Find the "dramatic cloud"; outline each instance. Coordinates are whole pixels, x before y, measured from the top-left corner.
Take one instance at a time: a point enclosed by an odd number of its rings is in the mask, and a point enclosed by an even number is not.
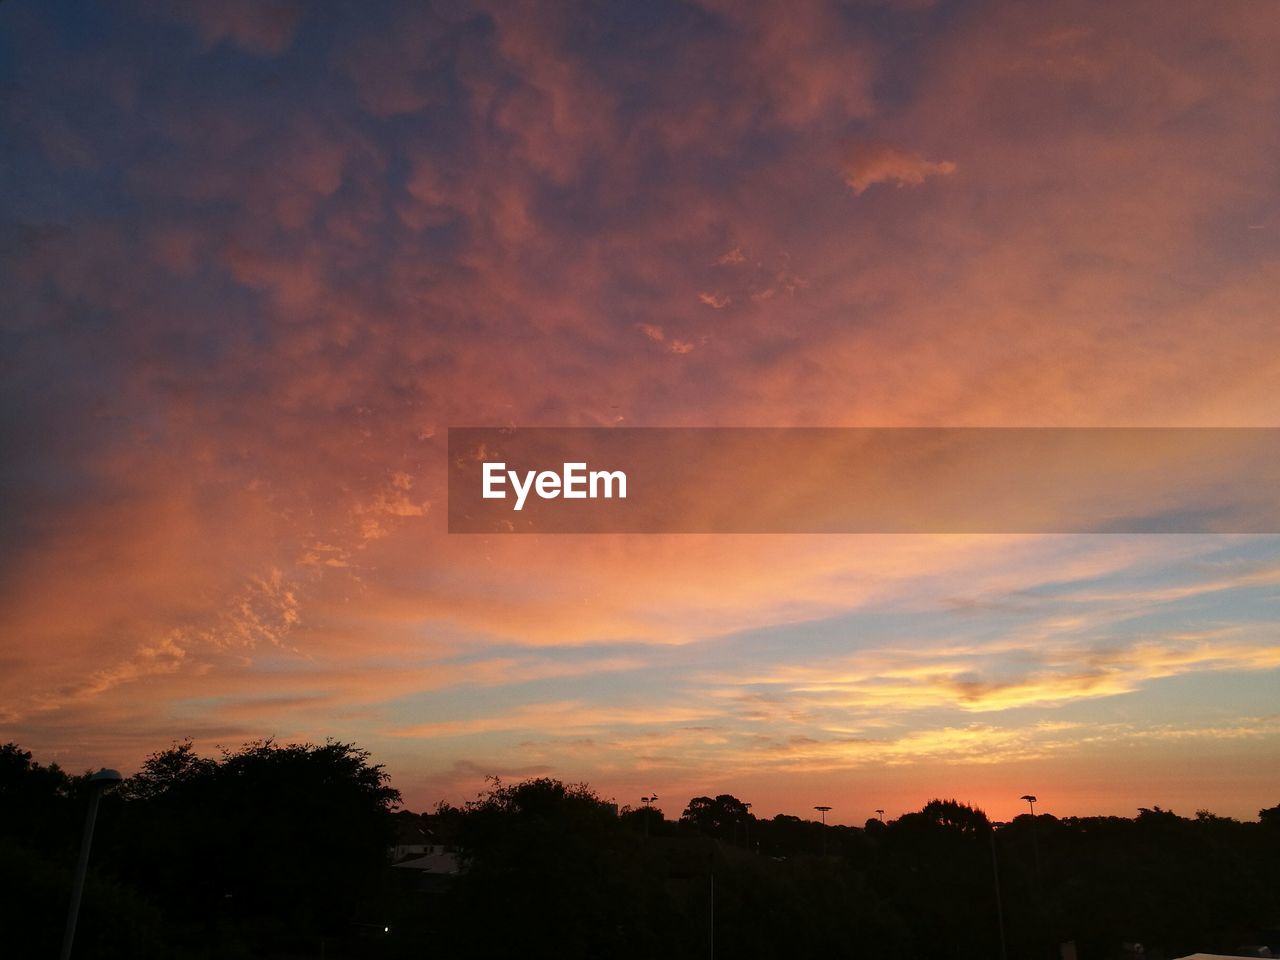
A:
[[[1274,802],[1252,772],[1277,739],[1263,692],[1275,688],[1275,542],[1265,538],[454,537],[445,533],[447,427],[551,425],[1273,425],[1280,421],[1277,194],[1280,25],[1267,4],[1223,3],[1181,17],[1167,4],[804,3],[573,6],[230,3],[173,11],[166,5],[0,4],[0,121],[11,134],[0,183],[0,735],[72,766],[130,766],[177,736],[224,743],[259,735],[354,738],[386,760],[414,806],[471,793],[483,771],[543,770],[608,789],[753,791],[761,812],[782,810],[821,776],[834,789],[862,790],[879,762],[886,797],[1005,789],[988,755],[1078,798],[1093,811],[1134,806],[1105,770],[1104,744],[1152,744],[1143,784],[1177,795],[1210,730],[1236,730],[1238,789],[1202,801],[1240,815]]]

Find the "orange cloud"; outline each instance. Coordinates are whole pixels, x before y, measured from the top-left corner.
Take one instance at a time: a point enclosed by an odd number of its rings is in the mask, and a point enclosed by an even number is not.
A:
[[[764,675],[744,675],[730,681],[741,686],[781,690],[785,699],[807,708],[830,707],[847,710],[855,729],[861,715],[873,711],[907,711],[944,706],[971,712],[995,712],[1032,706],[1056,705],[1132,692],[1153,681],[1183,674],[1223,671],[1270,671],[1280,668],[1280,648],[1268,639],[1253,639],[1222,631],[1201,635],[1167,637],[1097,649],[1027,637],[1017,644],[986,643],[965,649],[872,649],[844,661],[777,668]],[[983,676],[1002,653],[1020,647],[1029,651],[1030,664],[1021,671],[1005,677]]]
[[[920,185],[931,176],[948,176],[956,171],[956,163],[949,161],[930,161],[918,154],[885,144],[860,144],[850,149],[844,167],[846,184],[859,196],[872,186],[881,183],[891,183],[899,187]]]

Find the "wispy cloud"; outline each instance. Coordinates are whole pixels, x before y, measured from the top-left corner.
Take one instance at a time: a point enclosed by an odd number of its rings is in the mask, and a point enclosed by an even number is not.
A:
[[[1001,711],[1031,706],[1049,706],[1134,692],[1152,681],[1187,674],[1224,671],[1268,671],[1280,669],[1280,645],[1274,637],[1227,629],[1207,633],[1149,638],[1118,637],[1109,643],[1089,639],[1073,642],[1020,644],[1002,643],[906,651],[878,648],[829,662],[772,667],[768,673],[719,678],[736,686],[780,691],[777,695],[796,703],[853,711],[854,716],[864,712],[889,710],[905,712],[932,707],[952,707],[971,712]]]

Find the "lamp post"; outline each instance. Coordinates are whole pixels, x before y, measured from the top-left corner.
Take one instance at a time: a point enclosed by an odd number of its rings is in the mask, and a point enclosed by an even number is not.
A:
[[[884,809],[876,808],[875,812],[877,815],[880,822],[884,823]]]
[[[73,884],[60,957],[64,960],[69,960],[72,950],[79,909],[82,896],[98,807],[101,795],[106,788],[122,781],[121,775],[117,770],[104,768],[92,775],[89,781],[90,797],[83,830],[81,847]]]
[[[1037,887],[1037,895],[1039,895],[1040,877],[1040,863],[1034,806],[1038,799],[1035,795],[1027,794],[1019,798],[1028,802],[1032,819],[1031,828],[1031,832],[1036,881]]]
[[[817,805],[812,808],[820,812],[822,825],[821,829],[822,843],[822,856],[825,857],[826,847],[825,820],[825,814],[833,808],[828,805]]]
[[[1031,818],[1031,823],[1030,827],[1033,851],[1034,877],[1034,884],[1037,916],[1040,923],[1044,924],[1044,913],[1041,870],[1034,806],[1038,798],[1030,793],[1019,798],[1029,803]]]
[[[649,834],[649,811],[653,802],[656,802],[659,798],[656,793],[649,796],[644,796],[641,798],[644,805],[645,812],[643,816],[644,828],[644,836],[647,841]]]

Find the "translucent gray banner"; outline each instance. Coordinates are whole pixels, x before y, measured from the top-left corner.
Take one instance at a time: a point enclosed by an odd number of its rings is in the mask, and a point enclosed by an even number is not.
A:
[[[462,533],[1280,533],[1280,428],[480,428],[449,429],[449,531]]]

